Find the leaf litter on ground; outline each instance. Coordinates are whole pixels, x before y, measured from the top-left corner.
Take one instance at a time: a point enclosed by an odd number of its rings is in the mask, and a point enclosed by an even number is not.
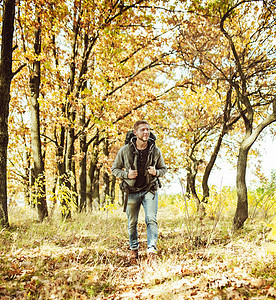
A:
[[[39,224],[32,222],[22,225],[18,222],[10,229],[5,229],[0,232],[1,245],[0,252],[0,299],[192,299],[275,299],[276,291],[276,270],[275,257],[265,251],[266,236],[264,229],[248,222],[244,231],[232,236],[228,234],[229,226],[224,223],[217,226],[215,235],[212,231],[212,242],[207,245],[212,226],[211,221],[206,218],[204,226],[194,233],[193,239],[187,234],[183,220],[184,216],[174,213],[174,219],[169,211],[170,207],[160,208],[159,221],[158,261],[151,264],[147,261],[146,250],[146,229],[142,215],[139,221],[140,257],[133,265],[128,258],[128,246],[125,215],[119,210],[106,217],[105,211],[76,215],[72,221],[63,222],[57,219]],[[202,233],[198,238],[198,232]]]

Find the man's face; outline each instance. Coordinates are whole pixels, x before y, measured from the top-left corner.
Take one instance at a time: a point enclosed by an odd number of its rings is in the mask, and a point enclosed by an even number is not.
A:
[[[137,129],[138,130],[134,130],[134,134],[138,137],[136,138],[144,142],[147,142],[149,138],[150,134],[150,129],[148,125],[146,124],[140,124]]]

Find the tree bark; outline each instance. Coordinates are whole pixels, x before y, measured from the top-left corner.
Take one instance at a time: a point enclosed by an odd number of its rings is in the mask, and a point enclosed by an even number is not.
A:
[[[111,202],[113,205],[115,198],[116,194],[115,194],[116,178],[114,175],[112,175],[111,182],[110,192]]]
[[[86,133],[82,133],[80,137],[80,152],[81,152],[83,156],[80,161],[79,166],[79,211],[81,211],[86,208],[86,199],[87,179],[86,167],[87,163],[87,148],[86,137]]]
[[[23,186],[24,192],[25,202],[31,205],[31,177],[30,172],[31,174],[30,154],[25,141],[25,137],[24,136],[25,147],[24,154],[23,152],[24,170],[24,176],[23,180],[24,188]]]
[[[86,199],[87,203],[89,209],[92,210],[93,204],[93,198],[94,180],[95,174],[98,161],[98,150],[94,149],[93,150],[92,155],[89,167],[87,179]]]
[[[100,167],[96,166],[94,176],[92,186],[93,184],[92,191],[92,200],[95,204],[96,206],[100,206]]]
[[[235,215],[234,220],[234,230],[241,228],[248,217],[248,197],[247,195],[246,176],[247,158],[250,147],[246,146],[248,147],[241,146],[239,150],[239,153],[237,163],[237,175],[236,179],[237,195],[237,206]]]
[[[246,182],[246,175],[247,161],[248,153],[251,147],[258,137],[264,128],[265,128],[272,123],[276,121],[276,98],[273,103],[273,113],[269,116],[253,130],[248,129],[247,134],[246,132],[246,137],[243,141],[240,147],[237,165],[237,177],[236,181],[237,189],[237,206],[235,215],[233,223],[233,229],[237,230],[243,227],[244,223],[248,217],[248,202]]]
[[[103,189],[102,193],[101,202],[100,206],[103,207],[106,205],[106,199],[108,195],[109,197],[110,193],[110,181],[109,174],[105,171],[104,170],[103,177]]]
[[[31,118],[31,134],[32,148],[34,164],[35,188],[35,195],[36,203],[38,211],[38,215],[39,221],[43,221],[48,215],[48,212],[46,198],[46,187],[45,178],[44,161],[42,155],[41,143],[40,124],[40,110],[38,101],[40,92],[40,83],[41,73],[40,62],[38,58],[33,64],[31,69],[30,80],[31,102],[30,106]],[[35,29],[35,40],[34,49],[37,56],[41,53],[41,31],[39,27]],[[40,24],[40,18],[38,15],[37,18],[38,24]]]
[[[196,202],[197,210],[199,213],[200,209],[200,200],[197,194],[196,189],[196,177],[198,169],[198,167],[200,163],[200,161],[199,161],[194,158],[190,156],[189,162],[189,166],[187,168],[187,193],[191,194]]]
[[[80,119],[80,126],[82,131],[80,135],[80,152],[82,156],[79,166],[80,170],[79,171],[79,201],[78,206],[80,212],[84,209],[85,209],[87,204],[86,201],[87,178],[86,165],[87,167],[87,152],[88,148],[87,141],[87,135],[85,131],[86,122],[86,104],[81,104]],[[88,36],[86,33],[84,40],[84,49],[86,50],[88,46]],[[83,67],[84,71],[84,73],[87,73],[87,62],[86,59]],[[82,86],[83,91],[87,86],[87,83],[85,79],[82,85]]]
[[[0,70],[0,225],[5,226],[9,226],[8,218],[7,197],[7,158],[8,136],[8,118],[9,112],[10,90],[11,81],[13,76],[12,69],[12,50],[14,26],[15,6],[15,0],[7,0],[3,2],[2,27],[2,36]]]
[[[91,158],[89,166],[89,168],[87,176],[86,197],[86,200],[88,208],[91,211],[93,208],[93,188],[95,173],[98,161],[99,155],[99,148],[98,150],[99,142],[99,133],[97,129],[97,133],[96,131],[92,145]]]
[[[202,181],[202,187],[203,193],[202,202],[207,203],[208,200],[207,199],[209,196],[209,191],[208,180],[215,163],[216,159],[222,143],[223,137],[225,133],[222,132],[219,137],[210,159],[205,169]]]

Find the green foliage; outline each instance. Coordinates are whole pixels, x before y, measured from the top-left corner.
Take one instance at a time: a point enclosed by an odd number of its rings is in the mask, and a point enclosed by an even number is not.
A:
[[[236,202],[236,191],[234,188],[228,187],[223,187],[221,191],[217,191],[215,186],[210,187],[210,197],[208,198],[208,202],[205,208],[206,215],[211,218],[215,218],[218,213],[218,211],[224,216],[231,216],[235,208]]]
[[[76,209],[77,207],[77,194],[74,190],[75,181],[75,177],[73,173],[72,172],[68,175],[69,174],[63,174],[65,175],[59,177],[58,182],[55,198],[53,197],[52,198],[55,202],[55,199],[60,203],[60,208],[63,216],[65,216],[65,217],[70,215],[71,209]]]
[[[255,190],[249,190],[248,195],[248,200],[251,213],[251,218],[253,219],[260,215],[261,216],[265,218],[268,218],[272,216],[276,213],[276,174],[274,171],[271,175],[271,179],[269,181],[265,180],[260,187],[259,187]]]
[[[33,206],[37,206],[38,202],[41,198],[46,197],[45,184],[45,174],[43,173],[38,176],[35,181],[34,184],[31,189],[31,195],[29,204]]]
[[[114,201],[108,194],[107,196],[106,194],[105,205],[99,209],[102,211],[108,211],[112,213],[114,213],[114,211],[118,208],[116,204],[112,202],[114,202]]]
[[[235,209],[236,201],[236,189],[229,187],[225,187],[220,191],[217,190],[215,186],[210,186],[210,195],[208,199],[208,203],[205,206],[205,213],[207,217],[211,218],[215,218],[219,210],[221,214],[226,216],[230,216]],[[160,207],[165,207],[168,205],[174,205],[179,212],[184,213],[186,209],[185,201],[182,194],[173,194],[171,195],[163,195],[160,197],[159,204]],[[187,206],[190,214],[196,214],[197,208],[195,199],[191,196],[186,196]]]

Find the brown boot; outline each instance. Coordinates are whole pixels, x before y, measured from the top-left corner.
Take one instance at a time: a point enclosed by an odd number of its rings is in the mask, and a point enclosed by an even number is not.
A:
[[[134,260],[138,259],[138,249],[134,250],[130,250],[130,255],[129,253],[130,260]]]

